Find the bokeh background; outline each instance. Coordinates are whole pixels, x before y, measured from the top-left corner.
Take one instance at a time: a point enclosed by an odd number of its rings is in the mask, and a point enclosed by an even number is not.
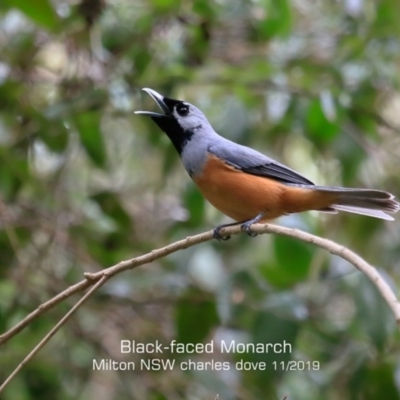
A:
[[[0,333],[4,332],[43,302],[81,279],[84,272],[93,272],[229,221],[204,201],[185,172],[169,140],[147,119],[133,114],[133,110],[155,110],[155,103],[139,89],[148,86],[166,95],[192,102],[202,109],[220,135],[259,150],[289,165],[319,184],[377,188],[400,194],[400,3],[392,0],[348,0],[326,1],[304,0],[135,0],[1,0],[0,5]],[[391,313],[373,286],[350,265],[320,249],[288,238],[265,234],[253,239],[241,234],[226,242],[207,242],[113,278],[90,299],[34,359],[27,364],[2,395],[2,399],[170,399],[257,399],[281,399],[286,393],[290,400],[340,399],[400,399],[400,336]],[[291,342],[293,354],[260,354],[162,355],[162,359],[238,361],[267,362],[267,371],[160,371],[93,371],[92,360],[138,361],[153,355],[120,354],[120,339],[149,343],[156,342],[205,343],[222,339],[243,342]],[[379,268],[382,275],[400,293],[400,221],[386,222],[350,214],[326,215],[313,212],[281,218],[277,223],[314,233],[346,245]],[[0,348],[0,382],[4,379],[81,296],[76,295],[45,314]],[[319,371],[275,371],[272,361],[320,361]]]

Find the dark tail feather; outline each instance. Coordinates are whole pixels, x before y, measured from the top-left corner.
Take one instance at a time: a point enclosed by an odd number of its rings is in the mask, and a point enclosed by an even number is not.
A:
[[[365,215],[386,220],[394,220],[394,218],[386,213],[396,213],[400,208],[400,204],[394,199],[394,195],[384,191],[365,189],[356,189],[336,187],[314,187],[319,191],[328,192],[337,195],[337,198],[330,208],[334,210],[343,211]]]

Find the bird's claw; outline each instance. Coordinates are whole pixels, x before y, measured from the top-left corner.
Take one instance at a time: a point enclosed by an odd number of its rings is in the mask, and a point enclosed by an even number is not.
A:
[[[214,229],[213,234],[214,239],[218,240],[219,241],[225,241],[230,239],[232,237],[229,235],[224,236],[220,234],[221,229],[225,227],[223,226],[218,226],[218,227]]]
[[[247,233],[250,237],[255,237],[259,235],[257,233],[252,231],[251,228],[251,226],[253,222],[249,222],[251,223],[245,223],[241,225],[241,230]]]

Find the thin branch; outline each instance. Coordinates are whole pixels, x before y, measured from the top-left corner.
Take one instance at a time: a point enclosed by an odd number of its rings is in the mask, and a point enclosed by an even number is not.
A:
[[[84,290],[95,284],[97,280],[101,279],[104,274],[110,277],[118,273],[128,269],[132,269],[142,265],[146,264],[175,252],[212,239],[213,237],[213,231],[208,232],[192,236],[146,254],[129,260],[123,261],[113,266],[93,274],[89,273],[85,273],[85,279],[69,287],[65,290],[39,306],[22,320],[8,331],[0,335],[0,346],[6,343],[9,339],[17,334],[32,322],[36,318],[71,296]],[[239,233],[241,229],[237,229],[237,232],[230,232],[233,234]]]
[[[0,343],[4,343],[19,332],[35,318],[73,294],[83,290],[89,286],[93,286],[53,328],[15,369],[0,387],[0,393],[25,365],[55,334],[67,321],[80,306],[101,286],[112,276],[128,269],[132,269],[168,255],[172,253],[212,239],[214,231],[209,231],[174,243],[146,254],[117,264],[102,271],[93,274],[85,273],[86,280],[72,286],[42,305],[17,325],[1,336]],[[252,230],[256,233],[273,233],[293,237],[308,243],[312,243],[327,250],[331,253],[339,256],[348,261],[367,276],[379,290],[393,312],[398,325],[400,325],[400,304],[390,287],[382,278],[374,267],[369,264],[356,254],[348,249],[334,242],[299,230],[268,224],[257,224],[252,226]],[[226,228],[221,231],[221,235],[229,235],[241,233],[240,225]]]
[[[357,268],[360,272],[364,273],[377,288],[389,306],[393,313],[398,327],[400,327],[400,304],[389,284],[384,280],[378,272],[377,269],[368,263],[358,255],[349,249],[331,240],[307,233],[297,229],[288,228],[269,224],[263,225],[258,224],[252,226],[252,231],[259,233],[273,233],[286,236],[293,237],[308,243],[311,243],[328,251],[344,259]]]
[[[7,378],[0,387],[0,393],[3,391],[10,381],[14,378],[27,362],[29,362],[40,350],[55,334],[67,321],[80,306],[101,286],[109,279],[105,274],[74,306],[51,330],[38,344],[24,359]]]
[[[21,331],[39,316],[74,294],[82,291],[93,285],[104,276],[109,278],[123,271],[137,267],[154,261],[177,251],[188,248],[203,242],[213,239],[213,231],[208,231],[179,241],[141,256],[124,261],[96,273],[85,273],[85,279],[71,286],[61,293],[41,305],[11,329],[0,336],[0,346]],[[312,243],[346,260],[366,275],[377,288],[391,309],[395,317],[397,323],[400,327],[400,304],[389,285],[383,279],[374,267],[369,264],[356,254],[343,246],[329,240],[295,229],[287,228],[270,224],[257,224],[252,226],[253,231],[260,234],[265,233],[272,233],[296,238],[308,243]],[[233,235],[241,232],[240,226],[234,226],[223,229],[221,233],[225,235]]]

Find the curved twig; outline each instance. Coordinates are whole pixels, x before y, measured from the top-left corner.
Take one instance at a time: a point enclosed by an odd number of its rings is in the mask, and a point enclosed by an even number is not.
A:
[[[93,293],[111,277],[124,271],[146,264],[175,252],[195,245],[213,239],[213,231],[208,231],[179,241],[141,256],[124,261],[96,273],[84,273],[85,279],[71,286],[56,296],[41,305],[11,329],[0,336],[0,345],[5,343],[31,323],[37,317],[69,297],[92,286],[91,290],[87,292],[17,367],[0,388],[0,393],[25,364],[42,348],[89,296]],[[295,229],[269,224],[256,224],[251,227],[252,231],[259,234],[270,233],[292,237],[308,243],[314,244],[346,260],[366,275],[377,288],[391,309],[399,327],[400,325],[400,304],[391,288],[379,274],[375,267],[369,264],[355,253],[345,247],[330,240]],[[240,233],[241,229],[239,225],[222,229],[220,233],[224,235],[232,235]]]
[[[21,331],[35,319],[61,302],[74,294],[82,291],[95,284],[95,282],[104,275],[112,276],[127,269],[132,269],[168,255],[175,252],[212,239],[213,237],[213,231],[208,231],[179,241],[141,256],[129,260],[123,261],[113,266],[93,274],[85,273],[85,279],[71,286],[51,299],[43,303],[36,309],[8,331],[0,335],[0,346],[5,343],[12,337]],[[373,267],[356,254],[348,249],[330,240],[323,238],[295,229],[269,224],[256,224],[252,226],[252,230],[260,234],[265,233],[273,233],[296,238],[309,243],[313,243],[322,248],[345,259],[366,275],[377,287],[393,312],[397,322],[400,326],[400,305],[392,290]],[[231,235],[241,233],[240,226],[234,226],[223,229],[221,233]]]
[[[107,276],[103,276],[72,308],[50,331],[26,357],[19,364],[3,383],[0,387],[0,393],[3,391],[10,381],[14,378],[27,362],[29,362],[40,350],[55,334],[68,320],[72,315],[92,294],[109,279]]]

